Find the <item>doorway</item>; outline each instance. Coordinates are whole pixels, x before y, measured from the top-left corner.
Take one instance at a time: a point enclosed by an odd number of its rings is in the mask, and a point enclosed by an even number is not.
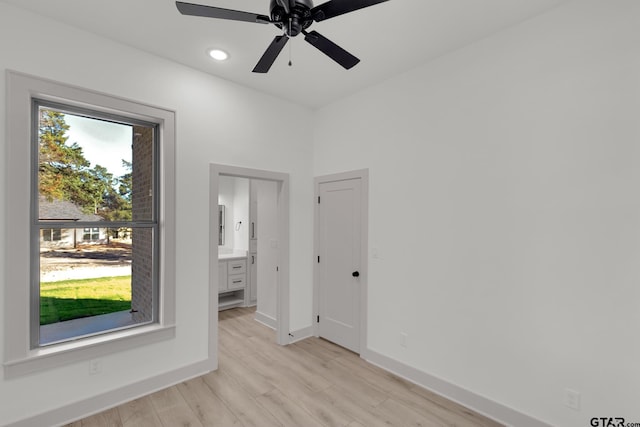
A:
[[[316,208],[315,213],[315,241],[316,259],[314,271],[314,291],[315,335],[326,339],[359,354],[366,348],[366,300],[368,269],[367,257],[368,239],[368,170],[356,171],[324,176],[315,179]]]
[[[277,229],[275,240],[278,249],[277,253],[275,278],[275,316],[276,342],[281,345],[288,344],[289,320],[289,175],[284,173],[216,164],[210,164],[210,178],[209,213],[210,218],[209,237],[209,307],[209,334],[211,338],[209,344],[209,357],[217,368],[218,315],[219,263],[218,255],[219,237],[219,227],[214,225],[220,224],[220,210],[219,206],[220,176],[244,178],[271,182],[275,184],[274,189],[276,204],[274,219]]]

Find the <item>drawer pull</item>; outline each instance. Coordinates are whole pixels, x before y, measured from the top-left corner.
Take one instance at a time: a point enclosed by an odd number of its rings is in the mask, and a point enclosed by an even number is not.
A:
[[[235,280],[233,281],[234,285],[236,283],[240,283],[243,281],[241,280]]]
[[[232,268],[234,269],[238,269],[242,267],[243,266],[233,266]]]

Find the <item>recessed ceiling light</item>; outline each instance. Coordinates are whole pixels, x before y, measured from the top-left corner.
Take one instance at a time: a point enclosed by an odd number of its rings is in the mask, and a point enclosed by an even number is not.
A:
[[[208,52],[209,56],[214,59],[219,61],[223,61],[227,59],[229,57],[228,53],[220,49],[210,49]]]

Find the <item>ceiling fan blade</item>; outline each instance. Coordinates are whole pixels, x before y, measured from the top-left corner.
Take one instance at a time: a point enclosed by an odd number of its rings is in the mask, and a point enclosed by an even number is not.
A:
[[[315,31],[308,32],[304,31],[305,41],[306,41],[324,53],[339,64],[346,69],[350,69],[361,61],[360,60],[325,37]]]
[[[364,8],[388,1],[389,0],[330,0],[311,9],[311,14],[315,22],[322,21],[328,19],[347,13]]]
[[[284,35],[279,35],[281,36],[276,36],[263,55],[255,67],[254,66],[253,72],[258,73],[267,73],[275,61],[279,54],[286,44],[288,40],[288,37]]]
[[[265,15],[261,15],[248,12],[226,9],[177,1],[176,2],[176,6],[180,13],[184,15],[196,16],[231,20],[266,24],[271,23],[271,19]]]

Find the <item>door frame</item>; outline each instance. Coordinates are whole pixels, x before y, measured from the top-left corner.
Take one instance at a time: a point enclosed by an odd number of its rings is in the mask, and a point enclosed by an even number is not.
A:
[[[289,200],[290,178],[288,173],[278,172],[211,163],[209,169],[209,224],[218,224],[218,216],[219,176],[225,176],[272,181],[276,182],[278,187],[277,203],[278,207],[278,245],[279,249],[278,266],[278,278],[276,288],[276,342],[281,345],[289,344],[290,295],[289,238]],[[217,369],[218,328],[218,229],[210,226],[209,231],[209,336],[209,356]]]
[[[369,195],[369,169],[364,169],[319,176],[314,178],[314,250],[313,275],[313,312],[312,323],[314,336],[319,337],[319,329],[317,319],[319,315],[319,269],[317,259],[319,252],[319,205],[317,201],[320,194],[320,184],[355,179],[360,179],[361,185],[361,223],[360,278],[360,311],[359,356],[366,359],[368,350],[367,341],[367,321],[368,269],[368,217]]]

